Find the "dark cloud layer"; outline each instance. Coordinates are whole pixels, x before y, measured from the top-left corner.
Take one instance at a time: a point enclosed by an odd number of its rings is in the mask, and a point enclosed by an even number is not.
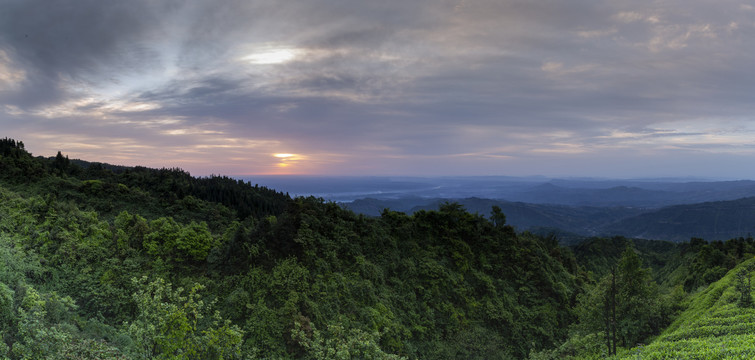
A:
[[[290,2],[256,1],[80,1],[0,0],[0,127],[42,153],[63,150],[75,156],[118,162],[184,167],[195,173],[462,174],[522,174],[628,176],[662,175],[755,176],[739,164],[755,155],[752,142],[755,44],[755,5],[734,1],[532,1],[490,0],[365,2],[320,0]],[[693,158],[719,162],[718,174],[707,174]]]

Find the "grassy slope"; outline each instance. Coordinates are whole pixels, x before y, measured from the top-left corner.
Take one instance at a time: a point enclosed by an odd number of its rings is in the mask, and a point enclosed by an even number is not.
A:
[[[755,309],[743,309],[736,306],[736,273],[742,268],[755,265],[755,258],[742,263],[720,280],[712,284],[706,289],[693,297],[687,310],[653,342],[646,346],[637,347],[618,357],[624,359],[755,359]]]

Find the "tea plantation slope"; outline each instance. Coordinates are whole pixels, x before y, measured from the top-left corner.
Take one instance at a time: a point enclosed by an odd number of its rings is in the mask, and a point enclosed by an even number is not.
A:
[[[687,310],[657,338],[647,346],[639,346],[618,357],[622,359],[755,359],[755,307],[743,308],[738,305],[739,295],[737,273],[746,269],[748,278],[752,279],[752,270],[755,266],[755,259],[750,259],[740,264],[720,280],[712,284],[705,290],[693,297]]]

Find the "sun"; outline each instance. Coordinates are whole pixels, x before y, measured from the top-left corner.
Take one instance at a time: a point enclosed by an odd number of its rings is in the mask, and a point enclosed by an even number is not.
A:
[[[307,157],[299,154],[289,153],[273,153],[272,156],[277,159],[275,166],[279,168],[284,168],[297,167],[293,165],[297,165]]]

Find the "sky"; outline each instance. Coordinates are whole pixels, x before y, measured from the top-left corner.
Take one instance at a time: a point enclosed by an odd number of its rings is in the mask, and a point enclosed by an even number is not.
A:
[[[0,136],[22,140],[33,155],[54,156],[58,150],[70,157],[116,164],[182,168],[196,175],[308,174],[313,175],[523,175],[625,177],[693,176],[755,179],[755,1],[473,0],[292,0],[204,1],[0,0]]]

